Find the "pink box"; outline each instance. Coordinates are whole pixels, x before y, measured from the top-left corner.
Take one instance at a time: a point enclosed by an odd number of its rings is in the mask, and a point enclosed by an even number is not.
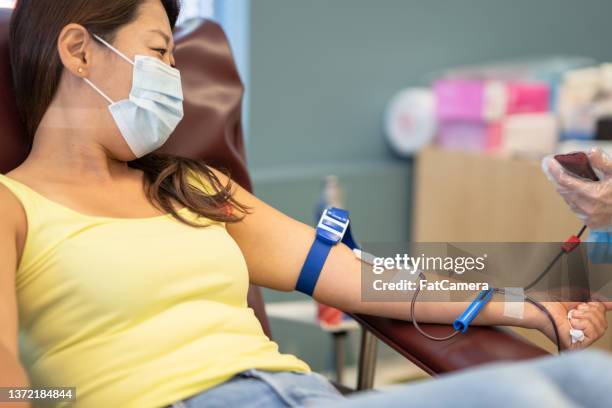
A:
[[[489,124],[488,126],[486,139],[485,150],[489,152],[496,152],[501,150],[503,145],[503,132],[502,121],[497,121]]]
[[[434,83],[434,90],[436,101],[437,116],[440,121],[450,121],[454,120],[467,121],[481,121],[484,117],[484,82],[472,80],[440,80]]]
[[[499,121],[488,123],[481,121],[445,121],[439,123],[438,132],[436,138],[436,144],[442,147],[453,150],[497,152],[501,149],[503,142],[502,127]]]
[[[511,82],[506,85],[507,91],[507,101],[506,114],[535,113],[549,112],[550,90],[548,85],[544,83],[532,82]]]
[[[488,147],[488,125],[481,121],[444,121],[439,123],[438,132],[436,139],[437,144],[445,148],[453,150],[474,151],[485,151]]]

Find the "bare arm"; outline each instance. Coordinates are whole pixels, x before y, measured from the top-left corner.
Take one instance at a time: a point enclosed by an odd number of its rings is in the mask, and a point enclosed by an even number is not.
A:
[[[258,285],[282,291],[290,291],[294,289],[302,266],[315,236],[314,229],[281,213],[237,186],[235,193],[236,200],[252,208],[252,213],[246,216],[242,222],[227,225],[228,230],[240,247],[246,259],[251,281]],[[362,264],[348,247],[340,243],[332,249],[326,261],[316,286],[314,297],[317,301],[334,306],[348,312],[360,313],[407,320],[411,319],[408,302],[364,302],[361,298],[361,284]],[[542,312],[530,304],[525,304],[524,317],[520,319],[504,316],[504,302],[490,302],[477,317],[473,324],[488,325],[505,325],[539,329],[552,338],[553,334],[552,326]],[[416,311],[419,321],[434,323],[450,323],[465,310],[469,302],[417,302]],[[583,345],[588,345],[604,333],[599,315],[605,314],[605,310],[597,309],[593,313],[597,314],[593,327],[589,329],[590,335]],[[558,318],[557,323],[561,325],[567,325],[566,310],[563,305],[550,305]],[[563,335],[562,342],[565,347],[570,347],[569,331],[564,327],[559,330]],[[222,180],[227,180],[224,176],[217,173]]]
[[[15,284],[15,275],[17,264],[17,225],[26,221],[23,211],[16,199],[4,187],[0,185],[0,212],[3,216],[0,222],[0,368],[0,387],[27,387],[29,383],[25,371],[19,362],[17,341],[18,325]],[[28,404],[10,404],[11,407],[26,407]]]

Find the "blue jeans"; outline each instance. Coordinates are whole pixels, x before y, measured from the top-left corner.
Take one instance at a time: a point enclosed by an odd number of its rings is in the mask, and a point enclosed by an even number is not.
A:
[[[294,407],[311,406],[331,408],[400,407],[538,407],[549,406],[560,407],[612,407],[612,354],[594,351],[580,351],[566,354],[560,357],[553,356],[527,362],[494,364],[456,374],[445,375],[435,380],[428,380],[398,387],[386,392],[369,391],[354,394],[348,397],[342,397],[324,377],[316,373],[306,374],[291,372],[268,372],[255,369],[246,370],[224,383],[173,405],[177,408],[225,408]]]
[[[192,397],[172,405],[173,408],[265,408],[318,406],[331,401],[340,401],[344,399],[324,376],[314,372],[306,373],[287,371],[274,372],[255,369],[249,369],[238,374],[222,384],[209,389]]]

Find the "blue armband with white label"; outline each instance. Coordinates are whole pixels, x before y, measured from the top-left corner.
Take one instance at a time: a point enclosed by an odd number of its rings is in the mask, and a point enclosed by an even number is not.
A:
[[[296,284],[296,290],[306,294],[312,296],[321,271],[332,247],[336,245],[343,240],[347,231],[349,223],[349,213],[345,210],[333,207],[329,207],[323,211],[317,226],[315,239],[303,265]]]

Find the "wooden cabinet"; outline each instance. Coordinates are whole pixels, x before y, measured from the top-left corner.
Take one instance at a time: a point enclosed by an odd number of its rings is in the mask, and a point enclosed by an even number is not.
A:
[[[428,149],[419,154],[416,163],[415,186],[415,203],[413,239],[417,241],[484,242],[553,242],[561,240],[578,231],[581,225],[540,169],[540,162],[505,158],[491,155],[435,149]]]

